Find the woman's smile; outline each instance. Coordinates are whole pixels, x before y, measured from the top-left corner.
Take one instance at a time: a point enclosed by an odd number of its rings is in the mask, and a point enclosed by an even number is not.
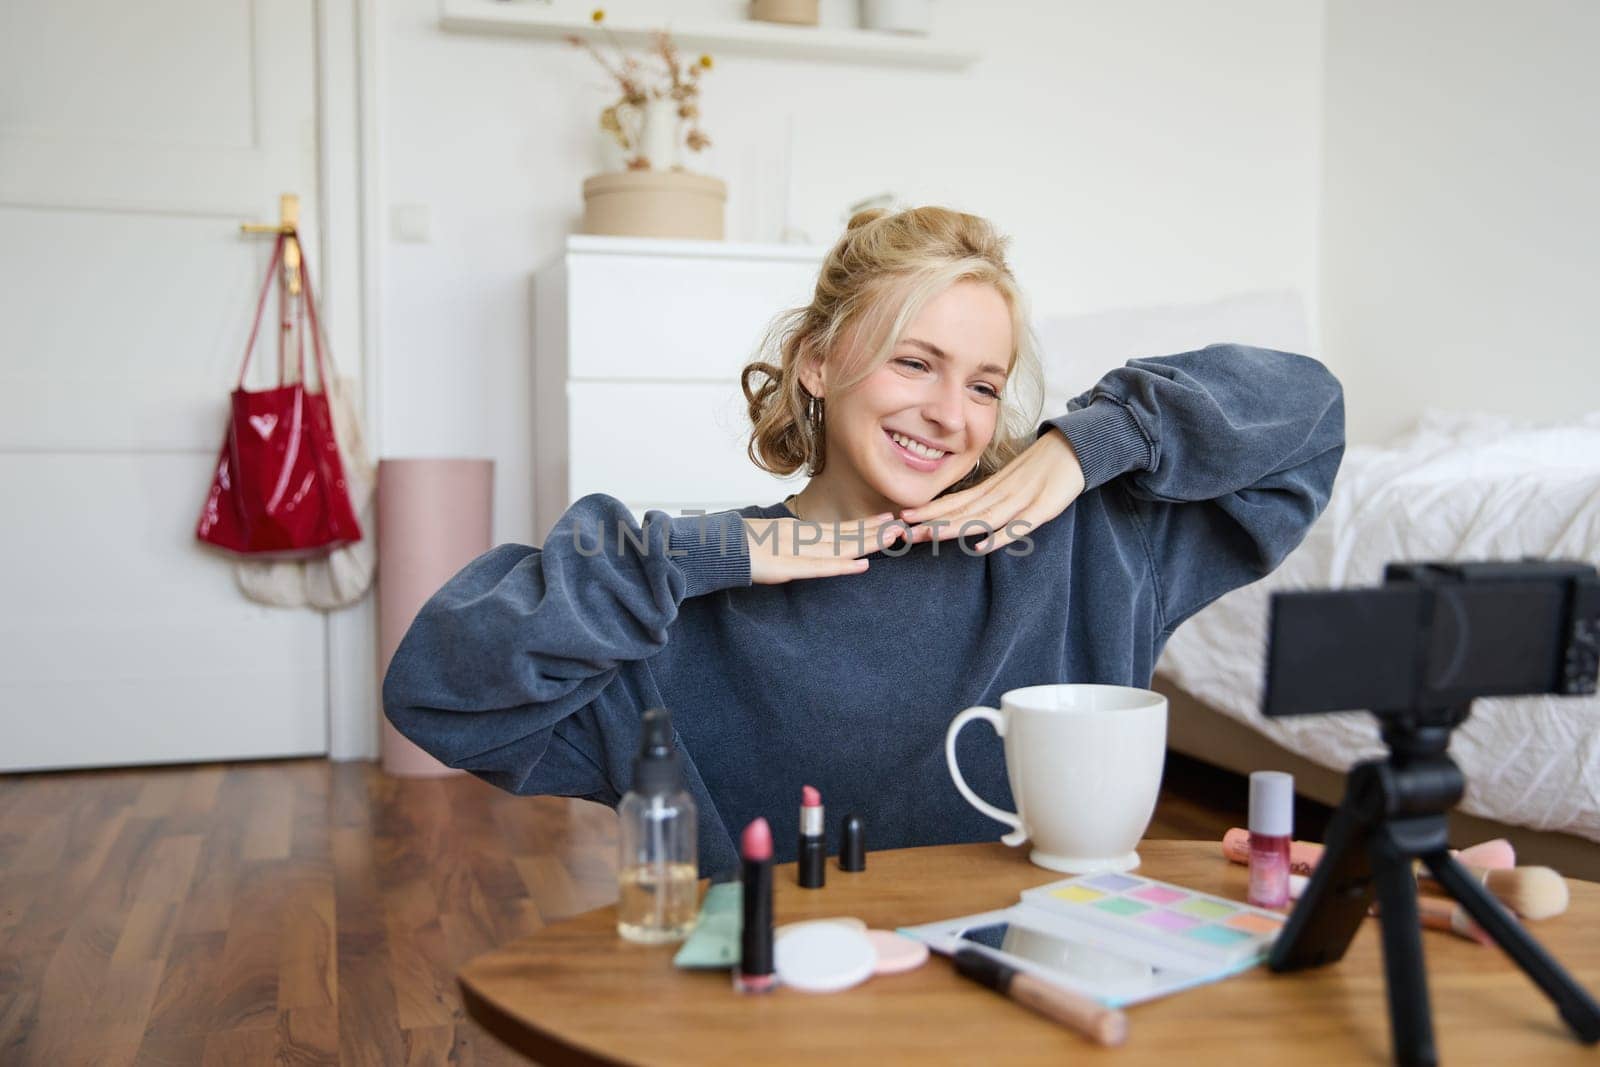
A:
[[[892,449],[905,464],[921,472],[932,472],[937,470],[950,453],[933,449],[916,439],[885,428],[884,433]]]

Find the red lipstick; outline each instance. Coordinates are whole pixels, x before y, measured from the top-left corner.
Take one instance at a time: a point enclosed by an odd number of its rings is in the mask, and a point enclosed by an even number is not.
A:
[[[826,843],[824,823],[824,810],[819,791],[811,785],[804,785],[802,791],[797,871],[799,886],[806,888],[822,888],[825,882],[826,868]]]
[[[741,838],[743,905],[740,963],[733,971],[734,989],[744,993],[765,993],[774,987],[772,908],[772,839],[770,827],[764,818],[758,817],[745,828]]]

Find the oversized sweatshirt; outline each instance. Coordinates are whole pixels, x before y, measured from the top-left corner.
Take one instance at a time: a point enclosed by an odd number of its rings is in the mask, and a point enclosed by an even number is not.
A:
[[[1007,690],[1057,681],[1147,687],[1162,648],[1177,626],[1214,599],[1269,573],[1301,539],[1326,504],[1344,449],[1344,407],[1340,383],[1313,358],[1235,345],[1214,345],[1196,352],[1130,360],[1036,429],[1066,434],[1085,473],[1086,489],[1061,515],[989,555],[970,552],[982,536],[890,547],[870,555],[865,573],[754,586],[743,519],[791,516],[781,502],[698,516],[649,511],[639,523],[618,499],[594,493],[571,504],[540,547],[503,544],[470,563],[425,603],[394,656],[382,690],[387,717],[402,733],[445,762],[515,793],[579,797],[614,806],[628,788],[644,709],[669,709],[689,789],[697,804],[701,872],[717,878],[737,868],[736,835],[757,815],[770,820],[778,861],[795,858],[801,785],[816,785],[826,805],[830,852],[845,813],[861,816],[870,850],[997,838],[1006,829],[965,803],[946,771],[944,737],[951,718],[970,705],[993,706]],[[987,730],[967,729],[957,744],[963,773],[979,795],[1014,811],[1000,740]]]

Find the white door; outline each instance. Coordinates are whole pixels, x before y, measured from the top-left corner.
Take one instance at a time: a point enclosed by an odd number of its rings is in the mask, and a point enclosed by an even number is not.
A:
[[[5,0],[0,5],[0,666],[0,770],[132,764],[320,753],[327,751],[325,622],[316,613],[256,607],[237,591],[228,562],[196,545],[193,531],[223,432],[226,407],[272,240],[241,237],[243,221],[276,221],[279,193],[299,193],[307,231],[318,215],[314,0]],[[257,389],[276,358],[264,346],[251,366]]]

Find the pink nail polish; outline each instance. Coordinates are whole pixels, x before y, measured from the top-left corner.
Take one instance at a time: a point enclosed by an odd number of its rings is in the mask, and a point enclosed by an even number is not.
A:
[[[1253,905],[1266,908],[1282,907],[1288,902],[1294,791],[1292,776],[1284,772],[1254,771],[1249,776],[1249,875],[1247,901]]]

